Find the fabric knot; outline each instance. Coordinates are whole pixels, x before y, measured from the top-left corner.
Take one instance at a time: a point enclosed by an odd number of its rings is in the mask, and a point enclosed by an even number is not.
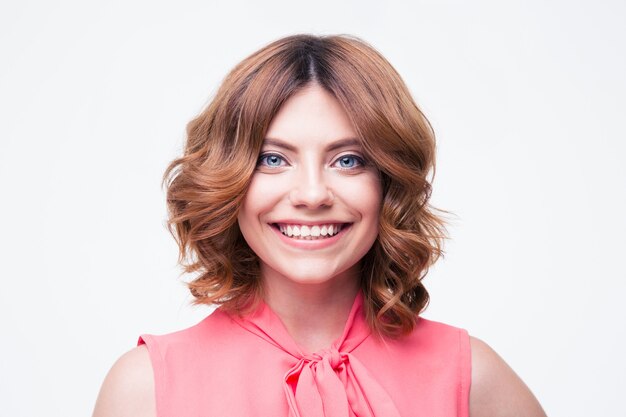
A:
[[[285,374],[284,387],[289,405],[291,417],[400,417],[398,412],[390,397],[356,358],[349,353],[341,353],[334,346],[314,354],[305,355]]]
[[[323,355],[324,359],[328,359],[332,368],[336,370],[337,368],[347,360],[347,356],[342,356],[336,348],[332,347],[326,351]]]
[[[348,361],[347,355],[340,353],[334,346],[330,348],[322,350],[316,353],[303,356],[303,360],[307,362],[313,366],[322,361],[327,361],[330,365],[331,369],[336,370],[343,364]]]
[[[265,303],[258,311],[244,319],[234,319],[251,332],[287,354],[292,365],[284,376],[283,385],[291,417],[401,417],[390,396],[353,353],[356,348],[371,334],[363,312],[363,294],[358,292],[341,337],[332,344],[330,348],[311,354],[304,354],[290,336],[278,317]]]

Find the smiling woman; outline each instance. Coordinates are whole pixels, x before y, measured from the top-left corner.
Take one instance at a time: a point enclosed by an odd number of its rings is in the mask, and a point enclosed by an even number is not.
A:
[[[270,189],[278,188],[286,179],[309,174],[300,168],[287,167],[294,151],[307,152],[305,162],[312,150],[301,146],[312,139],[326,143],[329,157],[335,151],[356,150],[368,169],[356,178],[371,178],[374,171],[382,191],[381,212],[376,229],[377,237],[361,261],[360,281],[366,301],[364,308],[370,327],[388,335],[397,335],[413,329],[418,313],[428,302],[428,294],[420,281],[439,256],[445,232],[442,220],[428,203],[431,187],[428,177],[434,169],[435,142],[431,127],[416,105],[397,72],[378,52],[360,40],[343,36],[316,37],[304,35],[281,39],[256,52],[236,66],[226,78],[208,108],[188,125],[187,154],[172,162],[166,173],[170,222],[188,272],[200,272],[199,278],[188,284],[198,303],[219,304],[226,310],[239,313],[251,311],[262,298],[261,258],[239,230],[238,220],[244,197],[257,188],[252,186],[277,164],[292,174],[272,175]],[[308,178],[296,178],[293,195],[320,192],[314,173]],[[365,190],[356,183],[348,186],[359,198]],[[353,176],[341,175],[332,178],[339,186]],[[270,194],[263,194],[259,199],[263,202]],[[308,162],[304,165],[310,170],[314,165]],[[323,170],[338,173],[346,170]]]
[[[354,297],[358,288],[360,261],[368,252],[377,238],[379,213],[382,200],[382,188],[378,171],[375,166],[365,162],[363,149],[358,141],[350,138],[358,137],[348,116],[336,99],[319,84],[312,83],[291,96],[282,106],[270,125],[264,141],[256,171],[253,175],[238,216],[239,228],[247,243],[258,257],[264,287],[272,290],[266,292],[266,301],[271,306],[283,304],[278,294],[283,286],[273,284],[278,280],[292,280],[298,283],[323,285],[331,279],[349,287],[348,293]],[[302,292],[309,292],[309,286],[303,285],[297,287]],[[307,294],[291,294],[282,296],[301,298]],[[327,346],[315,346],[308,349],[314,351]]]
[[[194,327],[163,336],[142,335],[139,347],[122,356],[105,379],[94,416],[246,416],[264,414],[275,416],[544,416],[540,406],[523,383],[489,347],[460,329],[419,317],[429,298],[421,280],[442,253],[445,225],[429,202],[435,151],[433,132],[396,71],[380,54],[364,42],[351,37],[298,35],[278,40],[245,59],[227,77],[208,108],[189,124],[185,154],[171,163],[165,174],[171,229],[180,246],[180,260],[186,271],[200,273],[188,286],[198,303],[217,304],[220,308]]]

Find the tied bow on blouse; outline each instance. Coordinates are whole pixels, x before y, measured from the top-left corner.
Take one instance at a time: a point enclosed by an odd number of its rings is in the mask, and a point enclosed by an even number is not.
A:
[[[363,295],[359,292],[350,313],[342,336],[332,344],[330,348],[311,354],[303,354],[288,334],[278,316],[264,303],[255,314],[237,321],[246,329],[293,357],[295,364],[286,372],[283,385],[290,411],[291,417],[400,417],[399,413],[386,391],[373,377],[365,367],[351,352],[359,346],[370,335],[370,331],[364,319],[362,311]]]

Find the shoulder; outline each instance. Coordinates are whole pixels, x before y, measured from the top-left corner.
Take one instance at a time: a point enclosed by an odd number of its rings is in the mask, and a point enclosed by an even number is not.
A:
[[[241,330],[230,315],[220,309],[216,309],[198,323],[176,331],[164,334],[141,334],[138,344],[146,346],[157,379],[164,376],[163,372],[193,363],[192,359],[204,356],[208,351],[212,351],[221,347],[224,341],[232,340],[234,333]]]
[[[417,337],[427,339],[436,342],[441,338],[445,343],[465,337],[467,339],[468,336],[466,330],[446,323],[419,317],[412,333]]]
[[[446,354],[459,360],[466,369],[469,377],[470,361],[470,353],[469,336],[466,330],[452,325],[420,317],[414,329],[409,336],[408,340],[412,342],[414,346],[424,352],[430,352],[440,356]]]
[[[149,354],[147,348],[143,345],[135,348],[121,356],[115,363],[105,378],[96,403],[93,417],[107,417],[111,416],[122,417],[128,416],[137,417],[155,417],[156,413],[153,372]]]
[[[545,414],[536,398],[525,384],[497,353],[488,345],[480,339],[470,336],[471,359],[470,417],[507,417],[512,416],[545,417]]]

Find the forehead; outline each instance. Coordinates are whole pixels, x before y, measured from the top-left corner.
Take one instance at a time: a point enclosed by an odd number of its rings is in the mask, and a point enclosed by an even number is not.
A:
[[[355,142],[357,135],[348,115],[339,102],[333,95],[317,84],[313,84],[305,87],[289,98],[281,107],[271,123],[266,134],[266,138],[279,140],[286,143],[291,143],[295,145],[315,143],[324,143],[351,140]]]

